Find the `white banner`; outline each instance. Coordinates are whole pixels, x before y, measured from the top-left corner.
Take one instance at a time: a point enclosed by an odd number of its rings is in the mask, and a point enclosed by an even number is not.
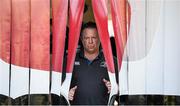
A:
[[[178,42],[180,41],[180,29],[179,31],[180,23],[180,12],[177,11],[180,10],[180,0],[174,0],[173,1],[167,0],[145,0],[141,1],[135,0],[130,0],[131,10],[131,19],[130,32],[128,36],[128,40],[121,69],[119,75],[120,87],[119,85],[120,95],[130,94],[128,95],[145,94],[180,95],[180,82],[179,84],[180,79],[179,74],[180,76],[180,47]]]

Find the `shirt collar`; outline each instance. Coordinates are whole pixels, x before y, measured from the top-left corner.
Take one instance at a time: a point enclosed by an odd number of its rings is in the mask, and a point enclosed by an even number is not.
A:
[[[100,50],[98,56],[93,60],[100,59],[103,57],[103,53],[102,50]],[[86,59],[87,59],[84,55],[84,51],[82,49],[79,54],[80,57]]]

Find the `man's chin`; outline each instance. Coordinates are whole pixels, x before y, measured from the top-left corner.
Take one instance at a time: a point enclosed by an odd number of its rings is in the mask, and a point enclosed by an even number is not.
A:
[[[88,50],[88,53],[92,54],[95,53],[95,50]]]

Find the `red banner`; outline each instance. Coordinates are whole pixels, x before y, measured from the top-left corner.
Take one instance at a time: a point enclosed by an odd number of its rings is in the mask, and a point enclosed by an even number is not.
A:
[[[31,54],[30,58],[31,62],[31,68],[33,68],[43,70],[49,70],[50,66],[50,0],[31,0]]]
[[[76,54],[76,49],[78,44],[80,32],[83,16],[84,4],[84,0],[70,0],[70,6],[69,13],[70,11],[69,16],[70,14],[69,21],[69,27],[70,25],[69,32],[68,48],[67,66],[66,69],[67,74],[68,73],[72,73],[74,65],[74,62]]]
[[[66,32],[67,17],[68,9],[68,0],[52,0],[52,14],[53,30],[53,45],[52,43],[53,47],[52,58],[52,63],[53,71],[62,72],[63,61],[64,53],[65,42]]]
[[[105,59],[107,63],[108,72],[109,70],[111,73],[115,73],[114,63],[113,58],[111,45],[108,31],[108,18],[107,5],[105,0],[100,0],[97,2],[96,0],[92,0],[92,5],[93,9],[96,22],[98,30],[99,35],[101,42],[103,50],[104,56],[105,54]]]
[[[9,0],[1,0],[0,7],[0,20],[1,18],[0,23],[0,59],[4,60],[5,62],[10,63],[10,43],[11,27],[11,1]]]
[[[130,15],[128,11],[127,13],[127,9],[130,10],[130,8],[126,0],[111,0],[111,9],[112,15],[113,27],[115,35],[115,39],[116,47],[118,62],[118,70],[120,70],[123,56],[124,50],[127,40],[127,20],[129,25],[130,19]]]
[[[13,65],[15,65],[29,68],[29,56],[30,46],[29,48],[30,40],[30,3],[29,5],[30,1],[28,0],[23,0],[19,1],[15,0],[12,0],[12,44],[11,49],[12,47],[11,54],[11,60]]]

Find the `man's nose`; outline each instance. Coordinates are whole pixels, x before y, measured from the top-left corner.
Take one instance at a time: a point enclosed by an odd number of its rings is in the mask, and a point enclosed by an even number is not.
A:
[[[89,40],[89,43],[93,43],[93,39],[91,37]]]

